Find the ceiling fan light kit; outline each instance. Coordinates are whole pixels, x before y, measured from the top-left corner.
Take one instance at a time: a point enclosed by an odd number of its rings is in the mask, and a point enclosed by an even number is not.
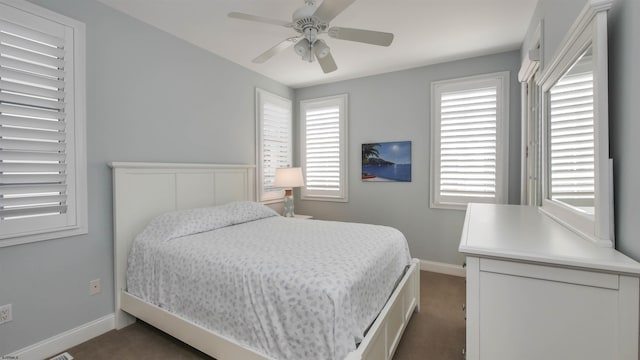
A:
[[[310,50],[311,49],[313,45],[310,43],[308,39],[304,38],[297,43],[294,47],[295,52],[304,60],[310,62],[314,61],[313,60],[312,54]]]
[[[330,51],[329,47],[324,40],[318,38],[321,33],[333,38],[382,46],[389,46],[393,40],[393,34],[384,32],[359,29],[336,27],[329,27],[329,23],[339,14],[356,0],[325,0],[317,7],[313,0],[305,0],[305,5],[294,12],[290,22],[253,15],[235,12],[229,13],[229,17],[239,19],[270,24],[294,29],[299,35],[285,39],[254,59],[253,63],[263,63],[278,53],[288,48],[294,43],[294,51],[305,61],[312,62],[317,59],[324,73],[328,73],[337,70],[337,66]]]
[[[315,55],[319,58],[323,58],[329,55],[330,53],[330,49],[323,40],[318,39],[314,44],[313,47]]]

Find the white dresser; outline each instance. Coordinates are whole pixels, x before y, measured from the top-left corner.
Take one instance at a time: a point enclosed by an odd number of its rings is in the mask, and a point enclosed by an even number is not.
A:
[[[534,208],[514,205],[470,204],[467,210],[459,251],[466,255],[467,275],[467,295],[466,314],[467,322],[466,359],[471,360],[570,360],[638,360],[640,264],[614,249],[599,247],[577,235]]]

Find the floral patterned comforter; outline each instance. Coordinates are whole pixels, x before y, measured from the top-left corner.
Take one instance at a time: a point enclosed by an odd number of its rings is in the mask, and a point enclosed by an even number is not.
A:
[[[257,203],[242,202],[209,208],[184,210],[166,214],[154,219],[136,239],[130,252],[127,279],[129,293],[274,359],[342,359],[356,347],[392,292],[395,285],[411,261],[406,239],[398,230],[383,226],[286,218],[280,217],[270,209]]]

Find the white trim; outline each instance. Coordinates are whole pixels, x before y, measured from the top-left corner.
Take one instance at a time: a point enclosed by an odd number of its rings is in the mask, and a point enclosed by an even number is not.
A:
[[[543,55],[544,57],[543,50],[542,38],[543,30],[543,21],[541,19],[532,35],[531,42],[533,45],[528,50],[525,56],[522,60],[521,67],[518,73],[518,81],[527,83],[533,76],[538,69],[542,67]]]
[[[461,277],[466,277],[466,270],[463,266],[459,265],[437,262],[420,259],[420,271],[428,271],[443,274]]]
[[[115,317],[113,313],[82,325],[59,334],[19,350],[5,356],[7,358],[15,358],[21,360],[39,360],[53,356],[62,352],[70,348],[80,344],[114,329],[114,321]]]
[[[533,206],[538,204],[529,204],[530,183],[529,176],[535,176],[535,174],[529,174],[529,167],[530,163],[528,157],[533,156],[534,149],[528,149],[531,135],[529,132],[530,124],[534,120],[531,115],[534,107],[539,108],[539,102],[534,104],[530,103],[529,85],[532,80],[542,67],[543,55],[543,21],[541,19],[532,35],[531,42],[533,45],[529,49],[524,57],[520,70],[518,74],[518,79],[521,83],[521,183],[520,187],[521,193],[520,200],[520,204],[525,204]],[[537,186],[537,179],[533,186]]]
[[[531,105],[528,100],[529,99],[528,92],[528,82],[521,82],[521,153],[520,157],[521,159],[520,204],[522,205],[527,204],[528,190],[528,160],[527,151],[529,134],[528,130],[529,118],[529,109]]]
[[[247,164],[219,164],[197,163],[166,163],[144,162],[122,162],[116,161],[107,163],[108,166],[112,168],[133,169],[152,169],[156,170],[179,169],[221,169],[236,169],[255,168],[255,165]]]

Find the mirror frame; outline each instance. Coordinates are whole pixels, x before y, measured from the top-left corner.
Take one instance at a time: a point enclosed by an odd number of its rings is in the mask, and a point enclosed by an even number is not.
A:
[[[608,103],[608,78],[607,11],[612,6],[612,0],[589,0],[564,39],[549,66],[545,68],[539,82],[542,92],[541,100],[542,128],[542,199],[541,210],[545,213],[577,233],[601,246],[614,247],[613,195],[612,162],[609,158]],[[583,213],[570,206],[558,201],[551,200],[549,192],[550,170],[549,158],[550,154],[549,135],[549,91],[589,48],[592,47],[594,78],[594,160],[595,166],[594,211],[593,215]]]

